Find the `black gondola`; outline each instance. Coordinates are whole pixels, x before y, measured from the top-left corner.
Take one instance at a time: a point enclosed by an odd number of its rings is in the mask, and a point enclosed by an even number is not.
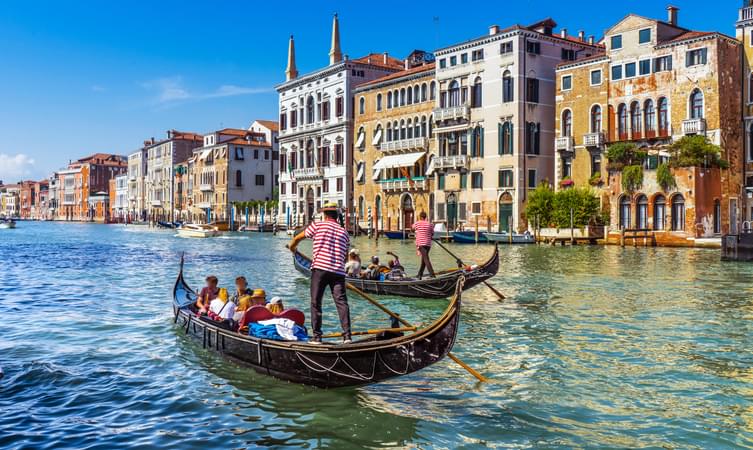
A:
[[[421,280],[389,281],[369,280],[349,277],[345,280],[366,293],[378,295],[386,295],[419,298],[431,298],[436,299],[449,297],[454,293],[458,278],[465,277],[464,290],[471,288],[495,276],[499,268],[499,256],[497,244],[495,245],[493,255],[484,264],[469,270],[457,269],[443,273],[434,278],[425,278]],[[303,274],[310,277],[311,273],[311,259],[297,250],[294,254],[294,263],[297,270]]]
[[[408,335],[392,337],[378,335],[348,344],[331,345],[327,343],[316,345],[299,342],[276,341],[257,338],[222,328],[209,319],[197,317],[194,305],[197,295],[186,283],[183,276],[183,259],[181,258],[180,271],[174,287],[174,320],[183,332],[197,338],[205,348],[214,350],[233,360],[249,366],[257,372],[296,383],[329,388],[369,384],[412,373],[437,362],[450,352],[455,342],[459,324],[463,277],[457,280],[455,294],[441,317],[426,328],[422,328]]]

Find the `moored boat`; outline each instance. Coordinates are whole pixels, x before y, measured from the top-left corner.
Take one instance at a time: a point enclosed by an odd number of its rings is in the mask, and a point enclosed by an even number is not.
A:
[[[12,229],[16,228],[16,222],[12,219],[3,219],[1,220],[0,221],[0,229]]]
[[[483,234],[489,242],[499,243],[520,244],[530,244],[535,243],[535,238],[532,234],[528,233],[511,233],[505,232],[493,233],[487,232]]]
[[[476,239],[476,231],[452,231],[453,242],[458,243],[468,244],[475,243],[486,243],[488,242],[483,232],[478,232],[478,242]]]
[[[201,224],[182,224],[177,230],[177,235],[183,237],[202,238],[215,237],[220,235],[219,230],[215,227],[211,225]]]
[[[414,234],[410,231],[404,230],[406,231],[383,231],[383,235],[389,239],[401,240],[404,239],[414,239]]]
[[[326,343],[316,345],[295,341],[280,341],[256,338],[217,326],[215,321],[196,316],[194,305],[198,294],[186,284],[183,275],[183,261],[181,257],[180,271],[176,280],[173,293],[174,320],[183,332],[192,336],[202,343],[203,347],[213,350],[260,373],[296,383],[331,388],[369,384],[412,373],[440,361],[449,353],[455,342],[458,330],[463,279],[459,277],[454,288],[454,296],[442,315],[430,325],[407,335],[391,333],[380,334],[348,344],[333,345]]]
[[[495,244],[493,255],[482,265],[453,269],[438,273],[437,278],[409,279],[400,281],[380,280],[375,280],[347,277],[346,281],[354,286],[367,293],[379,295],[387,295],[418,298],[429,298],[433,299],[446,298],[453,294],[455,285],[460,278],[464,278],[463,289],[469,289],[495,276],[499,268],[499,256],[498,249]],[[297,250],[294,254],[294,263],[297,270],[307,276],[311,276],[311,259]]]

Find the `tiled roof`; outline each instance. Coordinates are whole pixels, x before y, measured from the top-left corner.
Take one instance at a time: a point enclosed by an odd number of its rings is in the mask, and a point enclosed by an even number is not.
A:
[[[251,140],[251,141],[241,138],[236,138],[231,140],[223,142],[223,144],[245,145],[261,147],[271,147],[271,143],[264,141],[257,141]]]
[[[709,35],[720,34],[714,32],[692,31],[687,31],[673,38],[666,40],[658,42],[658,45],[665,44],[673,43],[697,38],[702,37],[711,36]]]
[[[387,61],[385,64],[385,55],[377,53],[371,53],[362,57],[352,60],[353,62],[378,66],[393,69],[399,69],[404,67],[403,61],[387,55]]]
[[[244,136],[250,132],[247,130],[241,129],[227,128],[220,130],[216,132],[219,134],[233,135],[240,136]]]
[[[120,155],[101,153],[95,153],[95,154],[82,158],[73,163],[89,163],[109,165],[118,165],[126,163],[126,159]]]
[[[203,136],[197,133],[189,132],[183,132],[175,130],[172,130],[173,139],[184,140],[203,140]]]
[[[271,130],[272,131],[279,131],[279,126],[277,121],[269,120],[257,120],[254,122],[257,122],[263,126]]]
[[[397,79],[410,75],[422,72],[427,72],[435,70],[435,63],[433,62],[431,63],[392,73],[384,76],[363,84],[360,87],[373,85],[385,82],[390,80]]]

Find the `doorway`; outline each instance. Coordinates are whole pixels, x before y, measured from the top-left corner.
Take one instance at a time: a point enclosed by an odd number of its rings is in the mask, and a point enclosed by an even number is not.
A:
[[[313,221],[315,211],[315,207],[314,194],[313,188],[309,188],[307,192],[306,199],[306,206],[307,204],[305,223],[307,224]]]
[[[412,198],[409,194],[405,194],[403,198],[401,203],[402,207],[402,219],[403,229],[411,229],[414,219],[414,210]]]
[[[509,231],[512,223],[513,208],[512,195],[506,192],[501,195],[499,199],[499,206],[498,204],[499,211],[498,215],[499,221],[498,231],[501,232],[505,231]]]
[[[457,211],[458,213],[457,204],[457,199],[456,194],[452,193],[447,196],[447,228],[451,231],[455,229],[457,225]]]

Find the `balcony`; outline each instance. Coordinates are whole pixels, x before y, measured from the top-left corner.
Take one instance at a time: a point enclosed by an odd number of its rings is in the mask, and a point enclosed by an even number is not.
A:
[[[424,179],[413,179],[413,184],[411,187],[411,182],[407,180],[403,179],[398,179],[394,180],[383,181],[379,183],[383,191],[397,191],[420,190],[426,190],[427,186],[427,181]]]
[[[200,192],[201,191],[212,191],[214,187],[215,186],[211,183],[203,183],[199,185]]]
[[[405,139],[387,142],[382,142],[380,145],[380,151],[390,151],[413,150],[426,150],[428,147],[428,138],[422,137],[415,138]]]
[[[303,168],[297,169],[293,171],[293,175],[296,180],[312,180],[321,179],[323,176],[323,169],[318,167],[310,167],[308,168]]]
[[[468,169],[469,159],[467,155],[455,155],[453,156],[442,156],[436,157],[432,160],[431,164],[435,170],[454,169]]]
[[[574,141],[572,136],[565,136],[563,137],[557,137],[555,140],[555,150],[560,151],[573,152],[574,146]]]
[[[585,134],[583,138],[583,142],[586,147],[599,147],[605,144],[605,140],[604,133],[599,132],[595,133],[591,133]]]
[[[468,120],[470,115],[470,110],[468,106],[453,106],[455,107],[435,108],[433,112],[435,122],[436,121],[450,120],[463,119]]]
[[[739,21],[742,21],[753,20],[753,6],[747,6],[749,7],[744,7],[739,10]]]
[[[151,200],[150,203],[151,206],[156,207],[161,207],[162,205],[162,201],[160,200]]]
[[[203,209],[207,209],[211,208],[211,203],[209,202],[199,202],[194,205],[196,208]]]
[[[682,129],[683,135],[705,134],[706,130],[706,124],[705,119],[701,118],[691,119],[683,120],[682,125]]]

